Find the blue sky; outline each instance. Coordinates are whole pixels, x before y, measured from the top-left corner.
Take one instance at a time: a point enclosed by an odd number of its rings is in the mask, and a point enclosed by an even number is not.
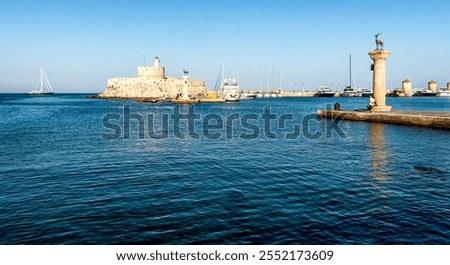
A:
[[[385,48],[393,52],[387,63],[387,87],[399,87],[403,79],[408,78],[413,81],[413,87],[424,87],[429,80],[436,80],[441,88],[450,80],[450,34],[449,23],[450,1],[351,1],[314,0],[308,1],[273,0],[269,1],[163,1],[10,1],[0,0],[0,92],[22,92],[34,87],[39,74],[39,66],[43,66],[56,92],[100,92],[105,88],[108,77],[133,77],[137,75],[137,65],[144,65],[144,56],[149,64],[155,56],[159,56],[168,76],[181,76],[184,68],[190,71],[191,78],[205,80],[209,89],[213,88],[222,63],[225,63],[226,73],[232,71],[237,74],[245,87],[251,82],[254,87],[259,87],[259,68],[264,81],[268,75],[271,83],[274,71],[277,85],[281,72],[283,89],[291,90],[303,83],[307,89],[323,84],[344,87],[348,82],[348,55],[352,54],[355,79],[358,86],[370,86],[372,75],[370,68],[371,61],[366,52],[375,48],[373,34],[382,31]]]

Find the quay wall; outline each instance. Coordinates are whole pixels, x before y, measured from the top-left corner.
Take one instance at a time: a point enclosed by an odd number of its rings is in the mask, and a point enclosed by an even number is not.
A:
[[[284,97],[314,97],[316,93],[317,92],[296,92],[284,91],[280,94]]]
[[[414,111],[400,111],[382,112],[356,111],[347,111],[325,110],[318,110],[317,115],[322,118],[337,119],[372,122],[398,124],[425,127],[450,129],[450,112],[436,112]]]

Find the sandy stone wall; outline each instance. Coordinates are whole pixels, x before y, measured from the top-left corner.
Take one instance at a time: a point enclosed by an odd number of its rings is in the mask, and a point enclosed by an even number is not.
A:
[[[170,99],[177,98],[180,94],[183,88],[183,79],[181,78],[172,77],[166,78],[165,75],[165,68],[160,66],[138,66],[138,77],[134,78],[112,78],[108,79],[108,84],[104,92],[98,95],[99,97],[108,98],[168,98]],[[201,96],[205,96],[207,92],[206,91],[205,82],[198,80],[188,80],[189,91],[190,97],[195,98]]]
[[[109,98],[136,98],[140,97],[153,98],[176,98],[181,93],[183,86],[183,80],[179,78],[153,79],[149,78],[112,78],[108,80],[108,85],[104,92],[99,95],[100,97]],[[189,90],[191,97],[197,97],[206,95],[205,81],[188,80]]]

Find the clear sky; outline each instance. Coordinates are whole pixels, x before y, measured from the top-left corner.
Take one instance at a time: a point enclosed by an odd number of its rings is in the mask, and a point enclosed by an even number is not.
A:
[[[225,63],[225,73],[232,71],[238,75],[245,88],[250,83],[257,88],[259,84],[259,71],[264,81],[268,75],[271,83],[274,71],[277,85],[281,72],[283,88],[287,90],[300,89],[302,82],[308,90],[322,84],[344,87],[348,82],[349,68],[348,55],[352,54],[356,85],[370,87],[372,75],[370,68],[371,61],[366,52],[375,48],[374,33],[381,32],[387,50],[393,52],[387,63],[387,87],[399,87],[403,79],[408,78],[413,81],[413,87],[425,87],[427,82],[432,79],[437,81],[439,87],[444,87],[450,79],[450,0],[409,1],[383,0],[376,1],[352,0],[343,1],[329,0],[290,0],[247,1],[243,0],[209,1],[128,0],[120,1],[20,1],[0,0],[0,92],[21,92],[34,88],[39,72],[39,66],[43,66],[56,92],[102,92],[109,77],[136,77],[138,65],[143,65],[145,56],[149,65],[155,56],[159,56],[168,76],[181,76],[184,68],[189,69],[191,78],[205,80],[209,89],[213,88],[222,64]]]

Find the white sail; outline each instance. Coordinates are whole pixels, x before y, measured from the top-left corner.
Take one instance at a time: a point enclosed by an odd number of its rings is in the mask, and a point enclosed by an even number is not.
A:
[[[54,94],[54,92],[52,87],[47,77],[43,68],[44,67],[40,67],[40,73],[38,81],[34,90],[32,90],[25,93],[28,95],[49,95]]]

